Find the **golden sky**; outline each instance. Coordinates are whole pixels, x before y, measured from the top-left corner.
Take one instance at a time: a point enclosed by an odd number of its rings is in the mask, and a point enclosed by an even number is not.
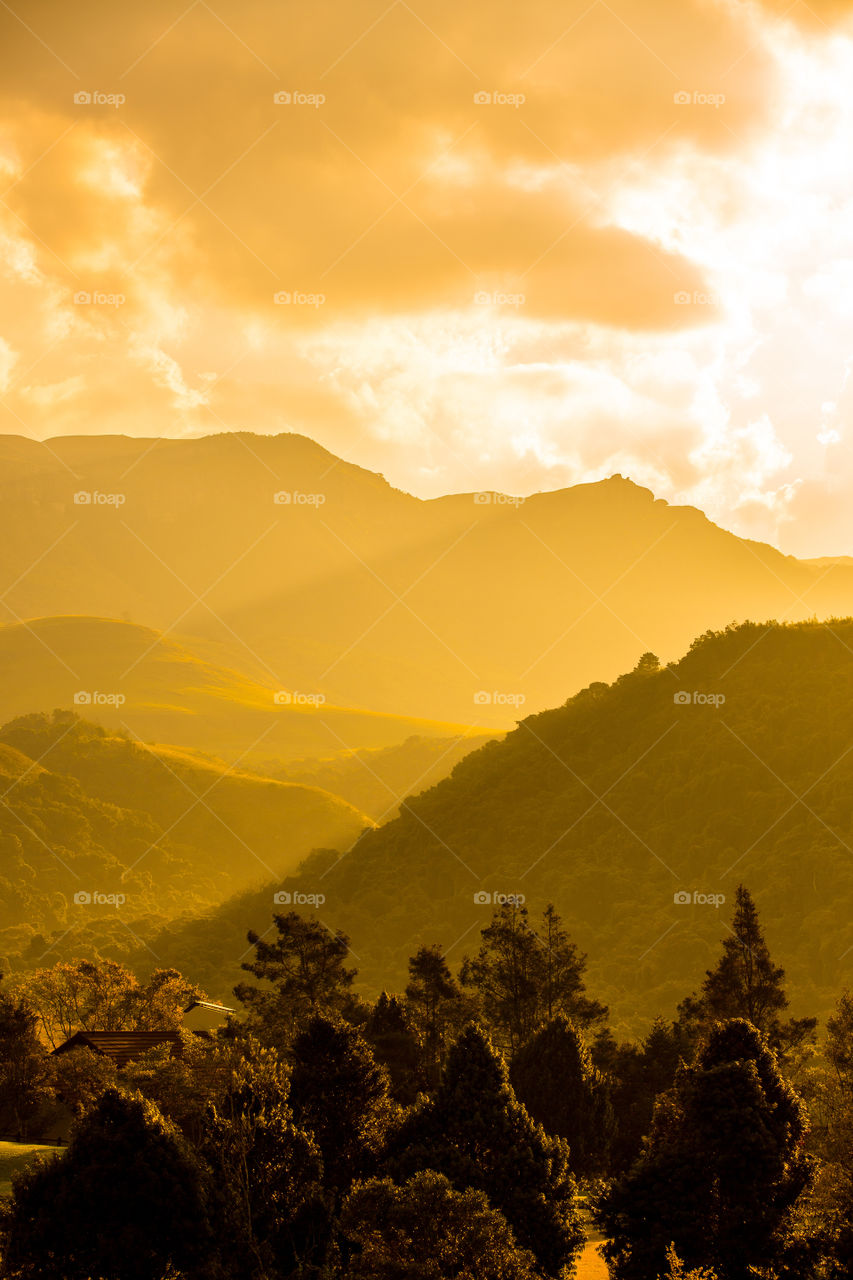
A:
[[[127,8],[102,0],[0,5],[0,405],[0,430],[40,437],[88,433],[189,436],[218,430],[300,431],[421,496],[483,488],[529,493],[623,472],[669,500],[698,504],[721,524],[803,555],[853,554],[847,495],[853,482],[848,375],[853,314],[853,6],[837,0],[585,0],[451,3],[447,0],[315,0],[310,6],[259,0],[157,0]]]

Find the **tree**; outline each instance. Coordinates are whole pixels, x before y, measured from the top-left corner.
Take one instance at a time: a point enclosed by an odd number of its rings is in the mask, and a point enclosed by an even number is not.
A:
[[[455,1191],[447,1178],[429,1169],[415,1175],[401,1188],[388,1179],[375,1180],[357,1185],[345,1200],[339,1226],[355,1251],[344,1273],[344,1280],[442,1280],[449,1275],[464,1280],[536,1280],[538,1274],[532,1254],[519,1248],[504,1217],[490,1206],[485,1194],[476,1190]]]
[[[356,1029],[344,1023],[318,1015],[311,1019],[294,1041],[291,1053],[290,1101],[297,1123],[313,1136],[322,1154],[326,1184],[338,1195],[345,1191],[356,1178],[368,1176],[374,1171],[393,1114],[387,1071],[375,1062],[367,1043]]]
[[[51,1084],[55,1098],[66,1106],[75,1117],[79,1118],[110,1088],[117,1087],[118,1070],[113,1059],[82,1046],[49,1058]]]
[[[441,948],[436,944],[422,947],[410,958],[408,967],[410,980],[405,992],[407,1003],[421,1047],[427,1077],[431,1087],[435,1087],[438,1082],[444,1057],[448,1027],[453,1025],[463,1002],[461,992],[451,973]]]
[[[730,933],[723,941],[723,953],[716,968],[707,972],[699,997],[689,997],[678,1007],[682,1023],[700,1036],[714,1021],[744,1018],[766,1035],[772,1048],[783,1052],[792,1049],[813,1035],[817,1019],[809,1018],[780,1022],[779,1015],[788,1008],[788,999],[784,989],[784,970],[773,963],[760,926],[757,909],[747,889],[741,884],[736,891],[736,902]]]
[[[585,1028],[607,1017],[607,1008],[585,996],[584,976],[586,960],[569,938],[553,906],[549,905],[544,914],[542,931],[538,935],[529,927],[527,909],[511,898],[496,910],[490,923],[481,932],[482,946],[474,959],[465,958],[460,975],[462,984],[476,989],[484,1019],[510,1057],[530,1037],[543,1018],[562,1013]]]
[[[804,1151],[806,1113],[800,1098],[780,1074],[775,1057],[762,1033],[744,1019],[714,1025],[694,1064],[680,1066],[673,1089],[658,1100],[648,1144],[636,1165],[603,1196],[596,1216],[609,1241],[603,1251],[616,1280],[643,1280],[662,1273],[670,1243],[688,1268],[707,1267],[724,1280],[740,1280],[779,1267],[790,1241],[793,1208],[812,1179],[812,1166]]]
[[[585,1238],[574,1202],[575,1184],[570,1171],[567,1145],[560,1139],[549,1137],[520,1104],[510,1086],[505,1063],[480,1027],[470,1023],[450,1050],[443,1080],[434,1098],[411,1114],[402,1124],[393,1141],[389,1169],[393,1177],[402,1180],[427,1167],[445,1175],[457,1191],[472,1189],[484,1192],[490,1204],[506,1218],[520,1247],[533,1253],[543,1274],[556,1277],[571,1265]]]
[[[482,942],[478,956],[464,959],[460,975],[461,983],[476,989],[483,1017],[488,1026],[493,1029],[500,1044],[510,1057],[532,1033],[537,1023],[541,999],[541,970],[539,944],[527,922],[527,910],[513,899],[503,904],[496,910],[490,923],[481,932]]]
[[[363,1029],[363,1033],[376,1059],[388,1072],[392,1094],[395,1100],[406,1106],[414,1102],[419,1092],[426,1087],[425,1073],[421,1069],[419,1046],[413,1034],[404,1008],[396,996],[389,996],[383,990]]]
[[[283,1045],[287,1045],[304,1019],[320,1012],[341,1012],[351,998],[350,991],[357,970],[344,967],[349,951],[349,939],[341,931],[331,932],[317,919],[306,919],[296,912],[273,915],[277,936],[269,943],[252,930],[247,935],[256,952],[252,961],[243,963],[242,968],[272,987],[261,987],[242,982],[235,989],[235,995],[248,1009],[250,1026]]]
[[[157,1106],[161,1113],[176,1125],[194,1145],[201,1140],[208,1104],[220,1102],[232,1070],[235,1053],[234,1047],[180,1030],[181,1048],[178,1054],[172,1044],[162,1044],[154,1047],[127,1064],[121,1073],[126,1087],[137,1089]],[[60,1056],[70,1058],[77,1056],[78,1050]]]
[[[36,1034],[37,1017],[22,999],[0,991],[0,1124],[2,1131],[26,1138],[33,1123],[50,1095],[47,1055]]]
[[[193,999],[204,999],[204,993],[174,969],[156,970],[145,985],[141,985],[133,973],[123,965],[111,960],[94,961],[77,959],[69,963],[59,962],[51,967],[33,971],[17,984],[18,990],[35,1011],[44,1037],[53,1048],[80,1030],[112,1031],[146,1029],[175,1029],[181,1025],[184,1007]]]
[[[569,1146],[571,1167],[575,1174],[602,1173],[614,1129],[614,1121],[605,1080],[593,1065],[581,1033],[561,1014],[547,1023],[519,1050],[511,1065],[510,1080],[517,1096],[532,1117],[549,1133],[566,1140]]]
[[[542,945],[543,990],[542,995],[542,1015],[550,1019],[560,1013],[579,1026],[588,1028],[603,1021],[607,1017],[608,1009],[598,1002],[590,999],[585,995],[584,977],[588,958],[580,953],[563,926],[562,921],[552,904],[548,904],[543,915],[543,926],[538,935]]]
[[[331,1214],[324,1192],[322,1156],[313,1138],[297,1126],[287,1100],[288,1074],[275,1051],[250,1038],[232,1064],[232,1073],[222,1099],[208,1108],[200,1147],[213,1171],[215,1214],[219,1226],[220,1256],[225,1275],[236,1280],[265,1280],[293,1274],[302,1265],[322,1261],[329,1237]]]
[[[625,1172],[639,1155],[643,1140],[650,1129],[657,1096],[672,1088],[681,1059],[692,1059],[695,1053],[695,1044],[679,1022],[669,1023],[658,1017],[642,1042],[618,1045],[598,1039],[593,1050],[594,1057],[601,1063],[610,1082],[610,1099],[614,1114],[616,1129],[610,1151],[611,1172]]]
[[[149,1101],[109,1089],[76,1127],[65,1155],[28,1169],[14,1183],[4,1259],[6,1275],[17,1280],[88,1280],[92,1277],[108,1277],[112,1280],[148,1280],[165,1275],[170,1267],[198,1280],[209,1274],[212,1239],[207,1206],[208,1194],[203,1167],[190,1147]]]

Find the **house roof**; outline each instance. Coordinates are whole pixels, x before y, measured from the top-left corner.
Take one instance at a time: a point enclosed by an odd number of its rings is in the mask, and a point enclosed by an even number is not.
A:
[[[55,1056],[76,1048],[87,1048],[97,1053],[110,1058],[120,1067],[154,1047],[167,1043],[173,1044],[173,1052],[181,1053],[181,1036],[176,1030],[156,1030],[152,1031],[80,1031],[52,1051]]]

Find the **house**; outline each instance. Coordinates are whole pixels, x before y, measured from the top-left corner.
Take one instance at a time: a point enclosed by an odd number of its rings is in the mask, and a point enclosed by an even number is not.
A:
[[[174,1052],[180,1053],[181,1045],[180,1033],[175,1030],[153,1031],[79,1031],[52,1051],[54,1057],[79,1048],[86,1048],[98,1054],[112,1059],[119,1068],[153,1048],[163,1044],[171,1044]]]
[[[212,1032],[225,1025],[228,1016],[235,1013],[234,1009],[215,1002],[200,1000],[193,1000],[184,1011],[183,1024],[184,1029],[196,1032]]]

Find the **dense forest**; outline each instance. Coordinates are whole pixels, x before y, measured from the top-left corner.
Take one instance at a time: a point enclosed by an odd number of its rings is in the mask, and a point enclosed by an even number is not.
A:
[[[0,986],[0,1128],[36,1143],[62,1112],[73,1117],[69,1142],[18,1171],[0,1219],[0,1270],[15,1280],[569,1280],[594,1229],[614,1280],[843,1280],[853,1264],[853,999],[844,991],[827,1025],[791,1016],[785,973],[770,953],[754,898],[742,884],[736,889],[725,942],[694,992],[684,991],[674,1020],[655,1019],[636,1042],[614,1037],[606,1008],[586,987],[587,962],[552,905],[536,920],[514,900],[495,908],[457,977],[439,946],[421,946],[409,957],[405,987],[367,1003],[357,993],[354,957],[347,937],[298,912],[278,912],[262,938],[251,932],[234,1014],[215,1033],[195,1034],[181,1027],[182,1009],[199,992],[175,970],[159,970],[145,984],[115,961],[59,963]],[[121,1065],[86,1046],[49,1054],[74,1029],[174,1028],[174,1038]]]
[[[760,892],[768,938],[785,961],[797,1010],[827,1016],[853,973],[853,921],[847,908],[853,894],[853,755],[849,750],[849,709],[853,702],[853,621],[822,625],[746,624],[701,637],[679,663],[663,667],[649,654],[613,685],[592,685],[555,710],[527,718],[508,736],[466,756],[446,780],[405,802],[399,817],[363,835],[354,846],[313,852],[295,875],[148,932],[138,929],[146,944],[133,950],[126,935],[100,944],[102,954],[151,968],[150,946],[160,961],[185,971],[217,996],[226,996],[237,979],[247,923],[262,932],[276,892],[323,894],[322,920],[348,933],[359,956],[359,989],[374,998],[384,985],[402,983],[411,949],[439,941],[460,964],[491,906],[476,895],[523,894],[533,915],[553,901],[590,961],[589,980],[622,1034],[636,1035],[653,1016],[674,1011],[688,974],[698,981],[725,932],[720,896],[730,905],[741,876]],[[39,958],[32,950],[14,962],[31,966]],[[74,951],[73,939],[60,944],[59,955]]]

